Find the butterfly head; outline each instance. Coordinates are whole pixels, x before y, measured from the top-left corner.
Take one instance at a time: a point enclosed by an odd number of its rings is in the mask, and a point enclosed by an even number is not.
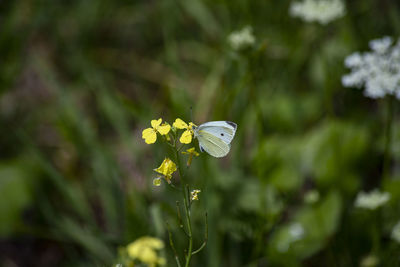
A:
[[[194,124],[191,122],[189,123],[189,127],[195,137],[197,137],[198,133],[198,126]]]

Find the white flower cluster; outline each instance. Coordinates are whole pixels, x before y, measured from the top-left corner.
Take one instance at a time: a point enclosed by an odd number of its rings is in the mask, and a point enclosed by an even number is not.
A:
[[[386,95],[394,95],[400,100],[400,40],[394,45],[391,37],[385,37],[383,38],[370,41],[369,45],[372,51],[363,53],[356,52],[352,54],[345,59],[345,66],[351,69],[351,73],[342,77],[342,84],[347,87],[355,87],[360,88],[365,85],[365,89],[364,93],[367,97],[374,98],[382,98]]]
[[[390,200],[390,193],[386,192],[380,192],[380,191],[376,189],[368,193],[362,192],[358,192],[355,202],[355,207],[367,209],[374,210],[379,207],[382,206]]]
[[[255,42],[255,38],[252,32],[252,28],[251,26],[247,26],[242,29],[243,30],[232,32],[228,37],[228,41],[232,48],[236,50],[242,50],[240,49],[246,48],[254,44]]]
[[[324,25],[332,21],[345,15],[346,11],[344,3],[340,0],[304,0],[301,2],[292,2],[290,8],[289,12],[291,16],[300,18],[307,22],[312,22],[316,21]]]
[[[391,238],[397,242],[400,243],[400,220],[393,228],[391,234]]]

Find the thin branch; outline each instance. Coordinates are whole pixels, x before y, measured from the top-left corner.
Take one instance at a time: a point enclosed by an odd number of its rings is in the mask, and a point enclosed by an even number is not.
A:
[[[184,227],[183,221],[181,215],[179,203],[179,201],[176,201],[176,205],[177,209],[178,220],[179,226],[183,232],[184,232],[187,237],[189,237],[189,235],[186,231]]]
[[[172,144],[167,141],[166,143],[171,147],[174,147]]]
[[[176,160],[178,165],[178,169],[179,175],[181,180],[182,192],[184,199],[185,214],[188,233],[188,243],[189,241],[187,253],[185,257],[185,267],[189,267],[191,258],[192,257],[193,239],[191,220],[190,216],[189,203],[189,196],[187,193],[188,188],[187,184],[185,187],[185,180],[182,171],[181,164],[178,151],[177,150],[175,154],[176,156]]]
[[[170,136],[171,142],[172,143],[167,142],[173,147],[175,147],[175,142],[176,138],[175,133],[174,134],[171,130],[168,134]]]
[[[171,183],[167,183],[170,187],[178,191],[182,191],[180,190],[182,189],[177,187]]]
[[[162,135],[162,137],[166,144],[167,143],[170,147],[174,147],[173,144],[173,142],[169,142],[168,139],[169,136],[171,141],[171,139],[174,140],[174,137],[170,135],[172,134],[168,133],[168,137],[167,135]]]
[[[206,245],[208,240],[208,226],[207,211],[205,214],[205,237],[204,241],[200,247],[196,250],[192,252],[192,255],[196,254],[202,250]]]
[[[170,245],[172,249],[175,256],[175,259],[178,267],[181,267],[180,260],[175,247],[173,241],[172,237],[172,233],[170,229],[170,227],[167,221],[166,226],[167,224],[167,229],[169,236]]]
[[[179,152],[185,145],[186,144],[182,144],[177,150]]]
[[[187,195],[189,204],[188,202],[188,211],[190,215],[191,210],[191,206],[193,201],[191,200],[191,196],[189,186],[187,183],[185,186],[185,191],[187,192],[185,192]]]
[[[392,132],[393,117],[393,113],[394,105],[393,106],[394,98],[390,95],[387,99],[387,112],[385,135],[384,155],[383,156],[383,165],[382,178],[386,179],[390,177],[391,150]]]

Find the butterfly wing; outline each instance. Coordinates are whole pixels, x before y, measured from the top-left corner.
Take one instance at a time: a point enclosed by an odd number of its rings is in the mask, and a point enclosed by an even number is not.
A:
[[[213,122],[208,122],[203,124],[199,126],[197,130],[200,136],[202,132],[206,132],[210,134],[211,134],[220,139],[227,144],[230,144],[233,139],[236,132],[237,126],[235,123],[228,121],[211,121]]]
[[[200,148],[201,151],[205,151],[212,156],[219,158],[225,156],[229,153],[230,149],[230,144],[225,143],[223,140],[210,133],[206,132],[200,132],[199,130],[199,133],[197,137],[199,142]]]
[[[195,136],[198,138],[201,151],[205,151],[211,155],[215,157],[223,157],[227,155],[230,150],[230,144],[235,134],[237,126],[235,123],[227,121],[211,121],[213,122],[208,122],[201,125],[195,130]]]

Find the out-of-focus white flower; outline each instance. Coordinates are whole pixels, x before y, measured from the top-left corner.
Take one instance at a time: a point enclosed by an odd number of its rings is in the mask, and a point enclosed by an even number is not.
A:
[[[397,242],[400,243],[400,220],[393,228],[391,234],[391,238]]]
[[[289,232],[292,238],[292,242],[296,241],[302,238],[303,238],[304,234],[304,230],[303,226],[299,223],[295,223],[291,225],[289,229]]]
[[[288,231],[288,235],[283,238],[277,243],[277,250],[283,253],[287,251],[291,245],[293,243],[303,238],[305,234],[304,228],[301,223],[293,223],[289,225]]]
[[[300,2],[292,2],[290,8],[289,12],[291,16],[300,18],[307,22],[312,22],[316,21],[324,25],[332,21],[345,15],[346,11],[344,3],[340,0],[304,0]]]
[[[393,42],[391,37],[387,36],[386,36],[381,39],[377,39],[370,41],[369,45],[372,50],[378,53],[384,53],[389,49]]]
[[[388,37],[383,38],[370,41],[369,45],[372,51],[363,53],[356,52],[348,56],[345,60],[345,66],[351,69],[351,73],[342,77],[342,84],[346,87],[355,87],[360,88],[365,85],[364,93],[367,97],[374,98],[382,98],[386,95],[394,95],[400,100],[400,39],[394,46],[392,38]]]
[[[363,191],[358,193],[355,202],[355,207],[373,210],[381,206],[382,206],[390,200],[390,193],[386,192],[380,192],[380,191],[376,189],[368,193],[363,192]]]
[[[316,190],[310,190],[312,191],[309,191],[305,194],[304,199],[305,203],[312,204],[316,203],[320,199],[320,195],[318,191]]]
[[[368,255],[363,258],[360,263],[360,267],[373,267],[378,266],[379,262],[379,258],[376,256],[372,254],[370,255]]]
[[[252,28],[251,26],[247,26],[242,29],[238,31],[232,32],[228,37],[228,41],[232,48],[236,50],[240,50],[244,48],[246,48],[254,44],[255,42],[255,38],[252,32]]]

